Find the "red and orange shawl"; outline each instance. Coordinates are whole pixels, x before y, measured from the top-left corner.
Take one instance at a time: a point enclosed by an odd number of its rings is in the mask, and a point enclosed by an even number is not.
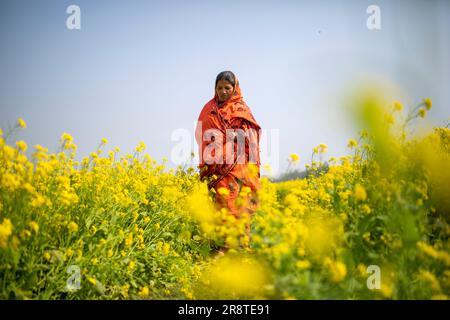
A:
[[[199,165],[201,181],[206,178],[217,177],[207,185],[211,188],[222,179],[230,175],[242,181],[243,185],[250,187],[253,191],[260,188],[260,151],[259,147],[260,135],[260,127],[254,118],[249,108],[243,99],[237,78],[236,78],[233,95],[219,106],[217,93],[215,92],[214,96],[203,108],[198,119],[195,136],[199,147],[199,154],[200,160]],[[226,140],[227,129],[241,129],[248,132],[248,139],[245,139],[245,159],[240,158],[239,163],[237,160],[237,150],[238,144],[234,142],[234,149],[232,152],[230,142]],[[222,133],[223,139],[217,139],[217,137],[205,137],[205,133],[210,129],[216,129]],[[223,148],[221,153],[217,150],[210,155],[207,153],[211,148],[211,144],[215,144],[216,148],[221,143]],[[227,150],[235,159],[227,162]],[[248,162],[253,159],[253,168],[249,167]],[[216,160],[211,163],[212,156]],[[221,158],[222,164],[217,160]],[[243,152],[239,154],[243,156]]]

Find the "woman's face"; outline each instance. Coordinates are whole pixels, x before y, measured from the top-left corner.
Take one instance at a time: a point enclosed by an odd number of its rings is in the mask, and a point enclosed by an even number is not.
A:
[[[216,92],[218,96],[219,102],[223,102],[228,99],[232,95],[233,91],[234,88],[233,88],[232,84],[225,80],[219,80],[216,87]]]

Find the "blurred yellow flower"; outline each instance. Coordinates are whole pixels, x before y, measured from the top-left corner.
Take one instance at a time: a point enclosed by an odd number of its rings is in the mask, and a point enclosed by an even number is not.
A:
[[[216,291],[219,297],[240,296],[251,296],[261,291],[261,289],[267,282],[267,275],[263,267],[256,261],[248,258],[233,255],[231,256],[224,256],[214,262],[214,263],[204,274],[204,282],[209,284],[209,287]]]
[[[141,288],[138,293],[139,297],[144,298],[148,298],[150,293],[149,287],[145,286]]]
[[[61,137],[61,141],[64,143],[64,142],[71,143],[73,141],[73,137],[68,133],[64,132]]]
[[[362,185],[358,184],[356,184],[354,190],[354,196],[357,200],[361,200],[362,201],[366,200],[367,196],[366,191]]]
[[[129,271],[133,271],[134,270],[136,265],[135,261],[131,260],[131,262],[130,260],[127,267]]]
[[[427,270],[421,270],[418,275],[417,278],[422,281],[428,284],[432,290],[439,292],[441,291],[441,287],[439,282],[435,276],[434,274]]]
[[[370,207],[366,204],[365,204],[361,206],[361,209],[363,213],[367,215],[371,213],[372,211]]]
[[[230,191],[229,189],[224,187],[219,187],[221,188],[217,188],[219,189],[217,190],[220,195],[224,196],[228,196],[230,195]]]
[[[251,177],[257,177],[259,172],[259,170],[258,166],[254,163],[251,163],[251,162],[247,164],[247,166],[250,178]]]
[[[128,293],[130,286],[129,284],[126,284],[120,287],[120,293],[124,298],[128,298],[129,294]]]
[[[125,244],[128,248],[129,247],[132,245],[133,241],[133,234],[131,233],[130,232],[125,240]]]
[[[8,219],[6,217],[0,225],[0,248],[4,248],[7,246],[7,242],[9,237],[12,233],[12,229],[13,227],[11,221]]]
[[[328,149],[328,146],[326,144],[322,143],[317,147],[318,149],[318,153],[326,153]]]
[[[357,265],[356,270],[358,276],[364,278],[368,277],[367,276],[367,266],[365,264],[361,263]]]
[[[394,122],[394,116],[393,118],[392,114],[386,113],[384,118],[386,122],[386,123],[391,124],[395,123]]]
[[[70,248],[69,247],[66,251],[67,258],[68,257],[69,257],[73,256],[73,252],[74,253],[72,249]]]
[[[423,242],[417,242],[417,247],[424,253],[429,256],[434,258],[435,259],[440,260],[445,263],[446,266],[450,266],[450,255],[445,251],[436,250],[436,249],[429,245]]]
[[[292,153],[289,158],[290,161],[294,163],[298,162],[300,158],[299,158],[298,154],[294,153]]]
[[[134,150],[135,150],[135,152],[139,153],[143,151],[148,147],[146,145],[142,140],[138,145]]]
[[[381,284],[381,289],[380,289],[382,294],[387,298],[388,298],[392,297],[394,290],[394,286],[392,282],[384,280]]]
[[[95,286],[97,282],[95,278],[93,277],[87,276],[87,278],[88,282]]]
[[[47,251],[45,251],[43,255],[43,257],[46,261],[50,261],[51,257],[50,253]]]
[[[27,145],[25,141],[19,140],[21,141],[17,141],[16,144],[16,145],[20,151],[25,152],[27,149]]]
[[[397,101],[394,101],[393,105],[394,109],[394,110],[398,111],[402,111],[403,110],[403,106],[401,102]]]
[[[311,267],[311,263],[307,260],[298,260],[296,263],[296,267],[301,270],[308,269]]]
[[[30,228],[36,233],[38,233],[39,229],[39,227],[38,223],[34,221],[30,221],[29,224]]]
[[[26,122],[21,118],[18,118],[17,121],[18,126],[21,128],[26,128],[27,126]]]
[[[170,251],[170,243],[165,243],[162,248],[162,251],[164,255],[168,255]]]
[[[336,247],[338,247],[343,240],[343,223],[339,218],[327,215],[326,218],[320,219],[310,217],[303,223],[298,226],[302,233],[305,240],[306,248],[313,258],[319,258],[331,254]]]
[[[77,232],[78,230],[78,226],[75,222],[71,221],[68,225],[68,228],[70,232]]]
[[[423,101],[423,102],[425,106],[426,110],[430,110],[432,107],[432,100],[429,98],[425,98]]]
[[[240,191],[240,195],[245,197],[246,196],[251,192],[251,188],[247,186],[243,186]]]
[[[337,283],[340,282],[345,278],[347,273],[347,269],[345,264],[339,261],[335,261],[327,257],[326,257],[324,261],[324,265],[328,267],[330,281]]]
[[[357,141],[353,139],[350,139],[348,142],[347,146],[348,148],[352,148],[357,147]]]
[[[420,108],[418,112],[420,113],[418,113],[421,118],[424,118],[426,115],[426,110],[424,108]]]

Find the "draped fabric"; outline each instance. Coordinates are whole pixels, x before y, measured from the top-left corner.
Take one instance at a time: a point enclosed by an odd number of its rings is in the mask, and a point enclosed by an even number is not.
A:
[[[239,215],[239,211],[234,202],[244,186],[255,192],[260,188],[260,151],[259,147],[260,137],[260,127],[254,118],[249,108],[243,99],[237,77],[236,79],[233,93],[226,101],[219,103],[216,91],[213,98],[203,107],[198,119],[195,135],[199,148],[199,167],[201,180],[207,180],[209,188],[214,188],[217,192],[221,188],[228,189],[229,195],[224,196],[219,194],[217,202],[228,209],[232,214]]]

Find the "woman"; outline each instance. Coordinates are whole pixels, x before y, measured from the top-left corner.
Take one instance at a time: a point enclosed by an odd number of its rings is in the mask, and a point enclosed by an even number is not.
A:
[[[215,190],[216,203],[218,207],[227,209],[229,213],[239,219],[243,213],[253,214],[257,206],[256,192],[260,187],[260,157],[259,153],[260,127],[254,118],[249,108],[243,100],[239,83],[235,75],[230,71],[225,71],[218,74],[216,78],[214,96],[203,108],[198,119],[196,131],[196,140],[199,146],[199,161],[200,177],[202,181],[208,181],[208,187]]]

